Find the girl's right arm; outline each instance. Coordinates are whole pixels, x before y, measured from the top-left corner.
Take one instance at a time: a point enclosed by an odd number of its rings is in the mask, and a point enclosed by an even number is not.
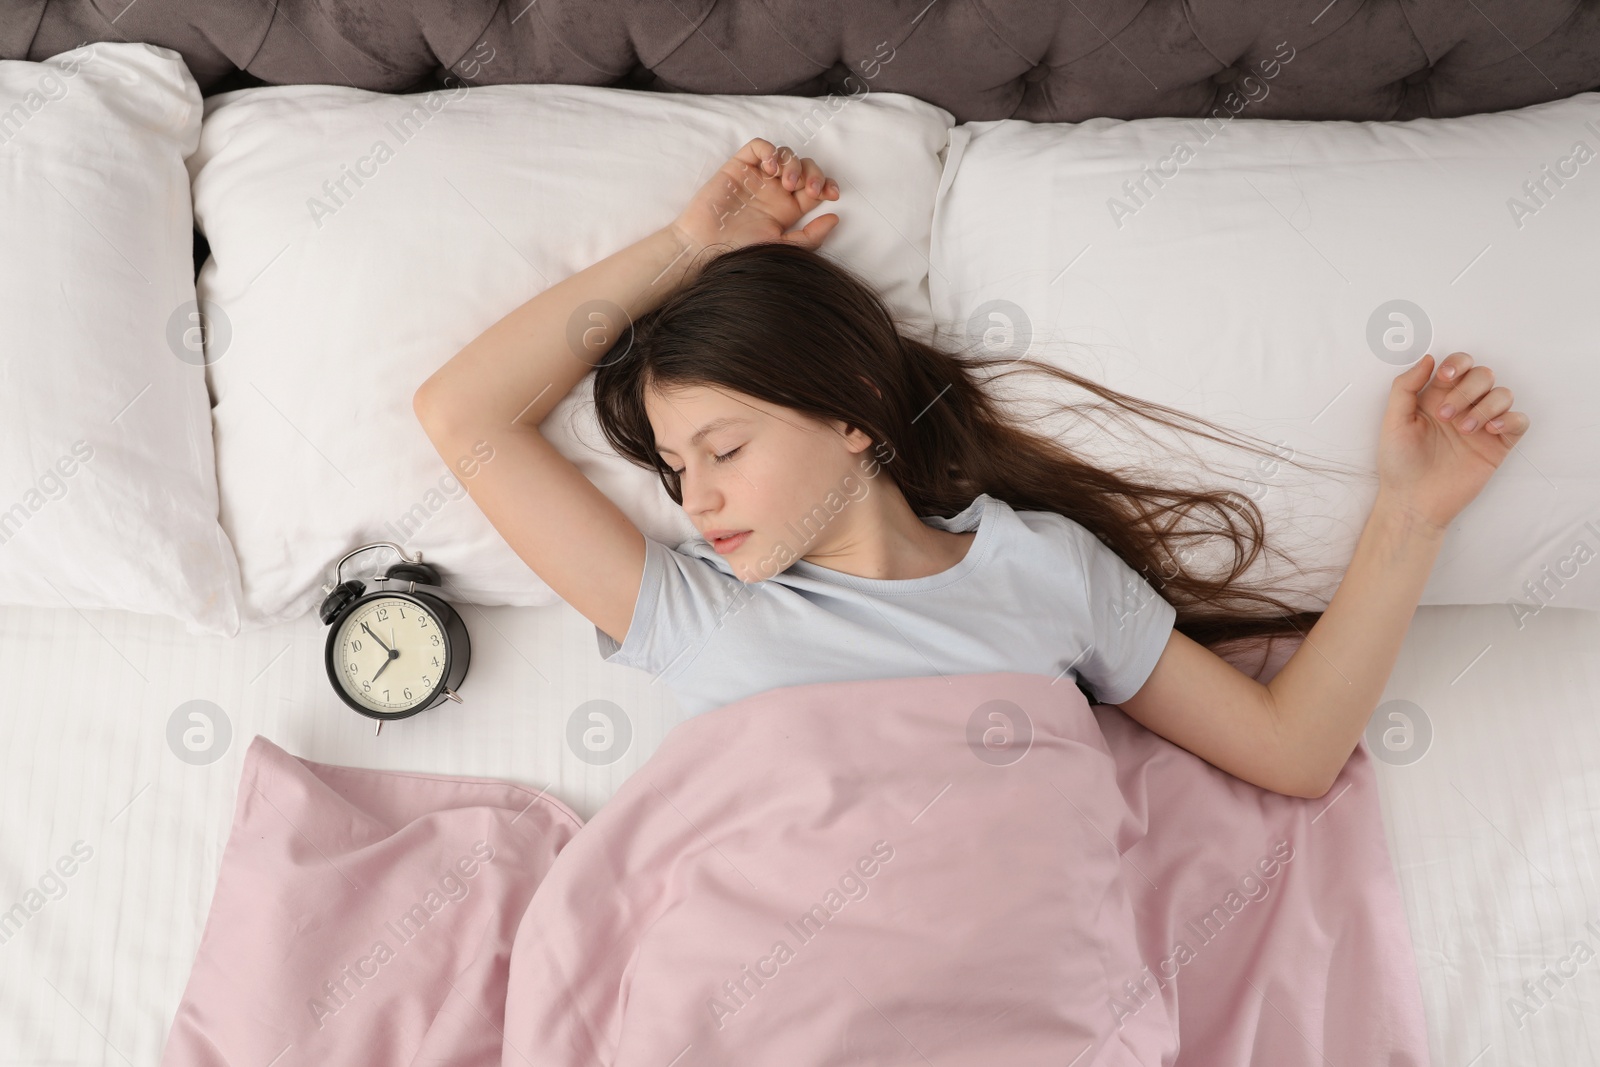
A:
[[[628,323],[658,306],[673,289],[689,279],[703,262],[703,247],[673,223],[546,289],[493,324],[429,377],[416,392],[413,406],[425,426],[462,421],[477,425],[538,427],[585,374],[594,369]],[[617,310],[628,317],[617,323]]]
[[[653,309],[704,265],[707,249],[727,250],[762,241],[783,240],[815,249],[839,219],[825,214],[798,231],[788,232],[801,215],[840,193],[814,162],[758,138],[746,143],[698,192],[680,216],[665,227],[538,294],[489,327],[424,382],[414,395],[413,411],[450,469],[474,472],[461,480],[474,500],[511,547],[556,594],[621,644],[626,637],[643,576],[646,541],[625,514],[544,438],[537,428],[554,408],[605,355],[629,322]],[[593,313],[589,305],[610,306],[611,314]]]
[[[454,470],[472,470],[468,457],[493,456],[461,481],[485,515],[522,559],[559,596],[621,644],[629,627],[645,567],[645,539],[624,513],[548,442],[537,428],[580,379],[600,361],[629,321],[656,307],[673,288],[691,275],[700,249],[670,225],[543,291],[492,325],[426,380],[414,395],[413,410],[442,458]],[[568,330],[583,304],[604,300],[630,317],[616,322],[616,310],[592,312],[577,329]]]

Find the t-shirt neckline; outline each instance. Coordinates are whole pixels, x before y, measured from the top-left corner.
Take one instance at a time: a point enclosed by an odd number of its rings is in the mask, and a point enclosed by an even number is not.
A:
[[[995,535],[997,500],[986,493],[980,493],[967,507],[953,517],[923,516],[922,522],[950,532],[969,532],[976,526],[976,535],[961,560],[946,570],[930,575],[907,579],[876,579],[855,575],[814,564],[802,559],[797,560],[784,572],[870,592],[883,593],[900,593],[919,592],[939,588],[959,580],[977,568],[988,554]]]

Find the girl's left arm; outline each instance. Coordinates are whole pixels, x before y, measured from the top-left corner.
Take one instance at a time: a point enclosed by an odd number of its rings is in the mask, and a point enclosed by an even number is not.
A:
[[[1428,355],[1394,379],[1380,441],[1380,490],[1343,581],[1300,647],[1265,687],[1175,630],[1145,686],[1120,706],[1137,721],[1242,779],[1291,795],[1319,798],[1330,789],[1362,735],[1390,674],[1451,520],[1476,496],[1531,423],[1524,413],[1510,410],[1511,391],[1493,385],[1493,373],[1461,351],[1448,356],[1430,385],[1433,357]]]
[[[1403,503],[1380,490],[1345,575],[1326,609],[1300,646],[1266,686],[1288,757],[1299,780],[1312,785],[1304,795],[1319,798],[1330,789],[1365,729],[1385,687],[1441,545],[1445,531],[1413,514]]]

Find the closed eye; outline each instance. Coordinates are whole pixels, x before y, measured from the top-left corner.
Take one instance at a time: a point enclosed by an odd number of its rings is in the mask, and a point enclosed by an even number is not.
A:
[[[714,462],[719,464],[727,461],[740,452],[744,446],[741,445],[734,448],[727,453],[713,456]],[[676,469],[668,468],[673,473],[679,475],[683,473],[683,469]]]

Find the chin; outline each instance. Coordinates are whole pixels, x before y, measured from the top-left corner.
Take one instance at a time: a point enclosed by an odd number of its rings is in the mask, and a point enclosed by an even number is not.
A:
[[[753,535],[730,556],[725,557],[735,577],[746,584],[754,584],[770,578],[774,574],[763,574],[762,562],[764,558],[762,550],[755,542]]]

